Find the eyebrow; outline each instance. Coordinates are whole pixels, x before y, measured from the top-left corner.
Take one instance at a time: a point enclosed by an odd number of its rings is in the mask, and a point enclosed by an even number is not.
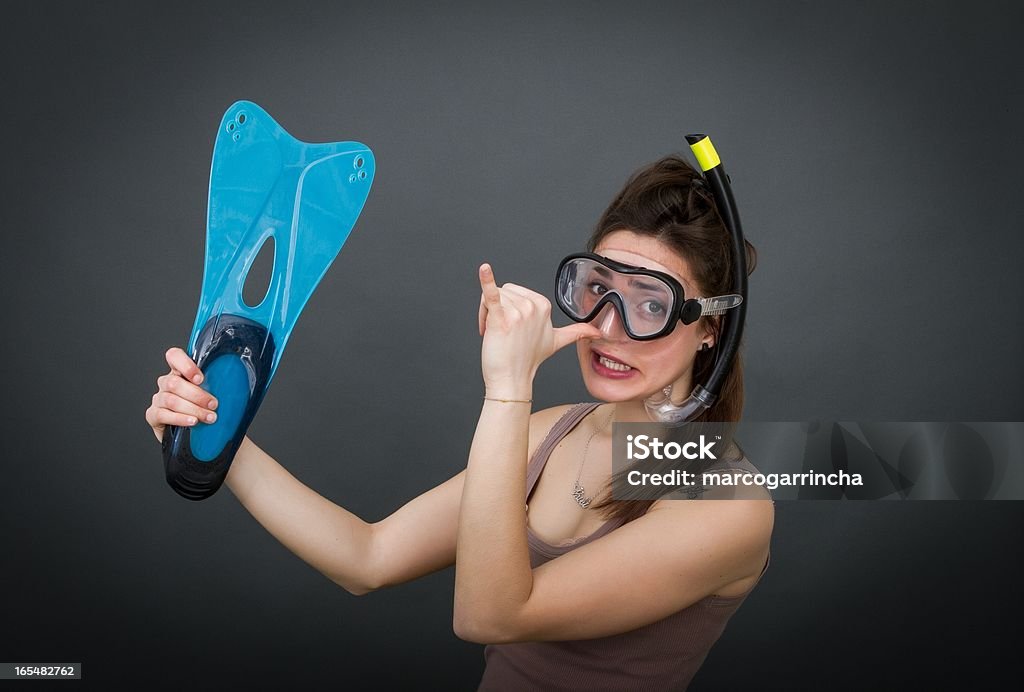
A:
[[[634,278],[629,278],[629,285],[638,287],[643,290],[656,291],[662,287],[658,284],[654,284],[642,281]],[[595,272],[605,277],[610,278],[612,277],[612,273],[608,268],[597,266],[593,268]]]
[[[645,282],[634,279],[630,279],[629,284],[633,286],[636,286],[644,290],[647,290],[653,292],[657,291],[664,286],[662,286]]]

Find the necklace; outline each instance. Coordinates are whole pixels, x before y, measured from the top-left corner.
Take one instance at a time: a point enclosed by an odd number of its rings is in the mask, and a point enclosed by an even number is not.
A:
[[[583,467],[585,463],[590,444],[593,438],[606,427],[614,416],[615,410],[614,405],[611,412],[605,422],[591,434],[585,446],[584,454],[582,459],[577,478],[574,484],[574,490],[572,495],[576,502],[584,509],[588,507],[593,499],[593,497],[584,497],[585,489],[579,482],[582,474]]]

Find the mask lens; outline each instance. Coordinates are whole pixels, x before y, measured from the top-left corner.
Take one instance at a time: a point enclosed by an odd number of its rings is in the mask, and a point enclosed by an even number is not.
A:
[[[590,260],[578,258],[569,261],[564,264],[558,277],[557,290],[558,301],[563,310],[572,318],[582,320],[587,318],[594,306],[595,302],[585,296],[585,283],[590,274],[589,265],[594,264]]]
[[[649,336],[662,330],[666,325],[673,311],[673,294],[669,286],[656,277],[640,275],[629,275],[624,277],[629,281],[628,298],[623,301],[629,310],[626,318],[631,330],[639,336]]]
[[[616,293],[621,301],[626,314],[620,315],[628,331],[638,337],[650,336],[664,329],[674,311],[674,295],[670,286],[658,277],[642,274],[620,272],[589,258],[575,258],[564,265],[558,281],[558,296],[560,305],[571,317],[581,320],[592,319],[602,301],[607,302],[608,293]]]

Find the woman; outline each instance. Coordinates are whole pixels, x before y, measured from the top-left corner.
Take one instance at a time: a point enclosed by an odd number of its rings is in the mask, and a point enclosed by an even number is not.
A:
[[[479,317],[485,397],[466,470],[371,525],[310,490],[246,437],[225,481],[253,516],[292,551],[354,595],[414,579],[455,563],[454,629],[460,638],[485,644],[487,666],[479,689],[685,689],[727,621],[767,568],[774,510],[766,492],[733,501],[615,500],[610,495],[612,422],[649,422],[644,401],[671,385],[675,403],[682,401],[711,366],[722,318],[704,316],[692,323],[668,323],[657,338],[639,340],[613,304],[606,304],[591,321],[553,329],[548,299],[514,283],[497,286],[489,264],[479,270],[482,293]],[[587,247],[601,262],[657,270],[677,280],[687,297],[721,296],[731,287],[729,237],[700,175],[681,158],[669,156],[635,173],[604,213]],[[216,402],[201,388],[202,374],[181,348],[167,351],[170,372],[158,379],[159,390],[145,416],[160,440],[165,426],[215,420]],[[574,342],[588,393],[606,403],[559,406],[531,413],[533,377],[543,360]],[[717,400],[697,420],[734,421],[740,418],[743,396],[741,364],[737,358]],[[748,273],[756,256],[748,243]]]

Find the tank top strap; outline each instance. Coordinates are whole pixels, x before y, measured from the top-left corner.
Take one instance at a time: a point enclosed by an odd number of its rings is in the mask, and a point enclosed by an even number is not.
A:
[[[558,443],[590,413],[599,406],[601,402],[583,402],[575,405],[566,411],[552,427],[542,442],[537,448],[529,462],[527,474],[527,497],[528,499],[551,453]]]

